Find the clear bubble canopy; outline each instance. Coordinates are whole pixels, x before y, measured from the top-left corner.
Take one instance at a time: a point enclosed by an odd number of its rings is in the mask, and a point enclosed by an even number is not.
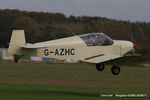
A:
[[[105,46],[112,45],[113,44],[113,40],[109,37],[103,33],[86,33],[88,34],[79,35],[80,38],[89,46]]]

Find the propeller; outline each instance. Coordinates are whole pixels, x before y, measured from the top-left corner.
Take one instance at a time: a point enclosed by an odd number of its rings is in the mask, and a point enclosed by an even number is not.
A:
[[[133,52],[135,54],[136,42],[134,36],[134,34],[132,32],[130,35],[130,39],[133,44],[133,49],[134,47]]]

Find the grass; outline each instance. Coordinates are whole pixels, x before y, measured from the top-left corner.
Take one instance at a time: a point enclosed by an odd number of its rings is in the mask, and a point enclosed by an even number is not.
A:
[[[144,93],[150,94],[150,90],[146,88],[142,89],[144,88],[114,88],[110,87],[108,88],[104,87],[92,86],[64,86],[46,85],[28,84],[0,84],[0,96],[1,100],[102,100],[100,99],[109,100],[113,100],[117,99],[120,100],[120,98],[115,96],[112,98],[101,97],[101,94],[114,94],[112,95],[119,94],[146,94]],[[128,99],[137,100],[145,100],[150,99],[147,97],[133,98],[129,97],[131,98],[122,98],[126,100]]]
[[[47,80],[64,80],[76,82],[93,82],[98,83],[104,85],[112,86],[112,85],[116,86],[120,86],[125,85],[123,86],[132,85],[138,87],[150,87],[150,67],[130,66],[122,66],[121,68],[121,72],[120,74],[116,76],[112,75],[111,70],[110,72],[111,67],[107,65],[105,70],[101,72],[97,71],[94,65],[86,64],[61,64],[51,63],[31,62],[25,62],[19,63],[9,62],[5,61],[7,62],[0,62],[0,78],[7,78],[14,79],[12,78],[19,79],[35,79],[40,80],[38,79]]]
[[[135,94],[133,93],[140,94],[148,94],[148,96],[143,98],[131,98],[136,100],[138,100],[136,99],[143,100],[150,99],[150,67],[134,66],[129,66],[131,65],[121,67],[121,72],[120,74],[116,76],[112,75],[110,70],[111,66],[106,66],[105,70],[101,72],[99,72],[96,70],[94,65],[90,64],[60,64],[52,63],[44,62],[46,63],[40,62],[23,62],[17,63],[17,64],[11,61],[0,61],[0,99],[3,100],[47,100],[51,99],[60,100],[77,100],[75,99],[81,100],[85,100],[83,99],[90,100],[97,100],[101,99],[108,100],[117,99],[119,100],[121,98],[104,98],[100,97],[101,92],[102,93],[111,94],[116,94],[120,93],[127,94]],[[130,98],[122,98],[125,99],[132,99]]]

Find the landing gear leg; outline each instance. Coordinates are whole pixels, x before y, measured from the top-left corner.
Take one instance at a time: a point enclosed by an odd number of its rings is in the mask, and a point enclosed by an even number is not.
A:
[[[116,65],[113,63],[113,65],[111,69],[112,74],[114,75],[118,75],[120,72],[120,66]]]

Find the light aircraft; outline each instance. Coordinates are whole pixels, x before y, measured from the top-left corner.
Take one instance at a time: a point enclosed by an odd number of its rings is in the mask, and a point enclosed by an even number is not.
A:
[[[26,43],[25,37],[24,30],[13,30],[9,46],[8,52],[15,55],[26,56],[34,56],[45,57],[54,58],[71,59],[78,60],[89,63],[93,63],[96,65],[96,69],[99,71],[100,71],[104,70],[105,66],[105,62],[106,62],[117,59],[122,57],[129,56],[135,56],[134,49],[136,46],[137,45],[129,41],[113,40],[103,33],[91,33],[64,38],[55,40],[48,41],[37,43],[32,44],[28,43]],[[120,67],[117,65],[113,63],[113,65],[111,69],[112,74],[116,75],[120,73]],[[15,56],[14,58],[15,62],[18,62],[19,57]]]

